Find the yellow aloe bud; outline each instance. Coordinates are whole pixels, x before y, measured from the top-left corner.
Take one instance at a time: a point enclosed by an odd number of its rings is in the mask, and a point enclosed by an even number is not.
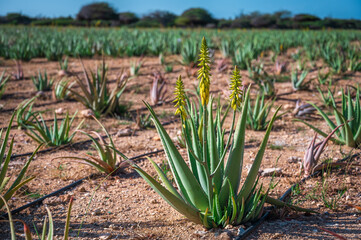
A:
[[[240,73],[237,67],[236,65],[235,68],[233,72],[232,73],[230,86],[231,94],[230,93],[231,106],[235,111],[237,107],[239,107],[242,100],[242,97],[243,91],[241,88],[242,84],[241,77]]]
[[[181,76],[179,76],[176,82],[175,92],[174,93],[176,96],[175,100],[172,102],[175,102],[176,103],[174,107],[176,107],[175,115],[179,114],[183,120],[185,120],[187,116],[185,109],[185,94],[183,80],[182,82]]]
[[[198,71],[198,75],[197,80],[198,78],[200,82],[199,84],[200,98],[201,96],[202,105],[207,105],[208,103],[209,98],[210,78],[211,74],[210,73],[210,65],[209,67],[210,62],[209,51],[205,38],[203,36],[199,57],[199,62],[198,66],[201,68]]]

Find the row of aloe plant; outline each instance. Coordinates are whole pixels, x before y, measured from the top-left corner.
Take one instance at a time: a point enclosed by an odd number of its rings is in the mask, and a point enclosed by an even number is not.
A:
[[[11,118],[8,127],[3,137],[3,128],[0,132],[0,169],[1,167],[0,174],[0,193],[3,201],[0,202],[0,210],[4,205],[5,201],[8,201],[15,193],[17,191],[23,186],[34,179],[34,177],[25,178],[25,175],[28,168],[35,155],[41,146],[39,145],[24,165],[21,170],[17,175],[15,179],[8,188],[11,179],[8,175],[8,169],[11,157],[13,151],[14,141],[14,137],[10,138],[10,132],[12,123],[15,116],[15,112]]]
[[[16,232],[14,224],[15,221],[18,221],[22,223],[24,227],[24,234],[25,240],[31,240],[33,239],[33,235],[30,230],[29,226],[23,220],[13,219],[10,209],[5,198],[1,196],[0,197],[0,204],[4,205],[8,214],[8,216],[11,234],[11,240],[16,240]],[[54,223],[52,215],[48,207],[46,207],[47,214],[48,216],[44,218],[43,227],[41,233],[42,234],[39,234],[35,226],[35,229],[38,239],[43,240],[50,240],[57,239],[54,233],[55,227],[54,228]],[[63,240],[65,240],[69,239],[70,226],[70,222],[71,212],[73,204],[73,199],[72,197],[70,201],[68,207],[66,220],[64,229]]]
[[[360,38],[360,33],[356,31],[314,31],[310,32],[300,31],[248,31],[241,34],[238,30],[230,31],[219,31],[209,30],[195,31],[182,29],[154,30],[123,29],[119,30],[109,29],[95,29],[45,28],[2,27],[0,31],[0,56],[18,61],[16,62],[27,61],[36,57],[45,57],[52,61],[59,61],[64,59],[64,55],[75,57],[91,57],[95,55],[124,56],[143,56],[148,55],[157,56],[161,53],[165,55],[181,54],[184,61],[191,63],[196,61],[197,40],[202,36],[206,36],[209,40],[211,48],[221,50],[224,57],[231,57],[236,65],[243,69],[259,56],[270,51],[272,60],[276,61],[277,57],[285,53],[288,48],[302,46],[302,56],[313,62],[320,58],[324,59],[326,63],[337,72],[347,69],[354,71],[360,71],[360,49],[351,42]],[[331,51],[336,49],[339,51]]]

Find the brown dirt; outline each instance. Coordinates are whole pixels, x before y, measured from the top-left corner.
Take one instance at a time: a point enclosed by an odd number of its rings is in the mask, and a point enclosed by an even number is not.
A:
[[[60,238],[63,230],[68,200],[72,195],[75,200],[72,212],[70,237],[84,239],[225,239],[237,235],[238,227],[230,227],[224,230],[205,231],[202,226],[191,223],[164,202],[137,173],[130,169],[126,169],[124,174],[110,178],[99,174],[85,180],[82,184],[55,197],[45,200],[53,215],[56,233]],[[333,231],[349,239],[361,239],[361,214],[347,204],[361,205],[360,167],[350,167],[345,170],[341,169],[335,170],[326,176],[313,178],[300,186],[300,191],[293,193],[292,202],[312,209],[320,213],[307,216],[303,214],[278,210],[273,216],[257,229],[248,239],[330,239],[334,237],[321,228]],[[40,196],[48,194],[77,180],[97,172],[89,166],[52,159],[56,157],[72,155],[76,156],[92,151],[89,143],[81,146],[71,146],[38,155],[31,165],[27,174],[36,176],[35,180],[31,182],[9,202],[12,209],[22,206]],[[299,163],[314,133],[304,125],[293,121],[293,116],[288,112],[282,119],[277,120],[271,134],[261,169],[277,166],[275,160],[279,157],[277,167],[282,167],[282,174],[274,179],[278,184],[270,195],[279,197],[293,184],[299,181],[302,177],[299,170]],[[44,59],[35,59],[23,64],[25,80],[10,80],[6,93],[0,101],[4,110],[0,116],[0,127],[5,127],[13,111],[20,102],[36,94],[30,76],[35,75],[38,69],[46,69],[49,75],[58,80],[58,62],[49,62]],[[142,100],[149,101],[150,77],[155,70],[163,71],[156,58],[145,57],[145,65],[140,69],[141,74],[130,81],[122,99],[126,102],[132,104],[131,110],[143,108]],[[114,138],[116,147],[129,157],[135,156],[163,148],[154,129],[138,130],[131,136]],[[315,87],[318,80],[312,80],[311,91],[302,91],[292,92],[291,82],[276,83],[277,94],[286,94],[275,102],[275,106],[283,105],[284,111],[294,109],[295,100],[310,101],[321,104]],[[35,110],[50,110],[44,113],[45,119],[51,119],[54,110],[62,107],[72,114],[85,108],[75,101],[54,102],[49,91],[44,100],[37,100]],[[247,131],[244,171],[250,166],[265,132]],[[18,154],[33,151],[37,145],[20,129],[12,129],[11,135],[16,136],[14,153]],[[223,100],[228,86],[229,73],[232,69],[230,63],[226,74],[212,71],[212,89],[214,97],[220,94]],[[33,221],[39,228],[46,213],[45,209],[43,205],[27,209],[14,217],[25,221],[31,226]],[[136,129],[133,119],[119,119],[108,117],[100,119],[111,134],[115,134],[118,130],[127,128]],[[197,82],[195,77],[188,78],[182,66],[175,63],[173,73],[165,74],[168,84],[170,95],[178,74],[184,76],[186,88],[191,89]],[[338,200],[336,210],[327,209],[321,197],[322,179],[328,182],[327,193],[335,199],[337,191],[346,188],[346,193]],[[106,59],[109,68],[109,78],[114,80],[122,68],[128,69],[131,58],[119,59],[110,58]],[[331,158],[337,160],[347,156],[351,148],[329,144],[323,155],[323,159]],[[355,85],[360,82],[361,73],[335,77],[337,89],[348,84]],[[168,103],[155,108],[164,122],[174,119],[172,106]],[[13,159],[10,174],[17,173],[27,157]],[[69,59],[71,73],[81,74],[80,62],[76,59]],[[0,223],[0,239],[8,239],[10,235],[8,223]],[[165,127],[172,138],[177,136],[180,123],[173,123]],[[8,72],[15,71],[15,64],[11,61],[1,60],[0,72],[6,68]],[[136,161],[142,168],[154,175],[152,167],[148,160],[143,158]],[[95,121],[87,119],[83,126],[84,130],[101,130]],[[95,65],[100,62],[99,58],[84,60],[85,65],[94,69]],[[317,119],[312,122],[324,130],[329,131],[324,120]],[[165,159],[164,153],[152,157],[158,164],[162,164]],[[273,72],[271,60],[267,57],[264,63],[268,72]],[[244,82],[251,83],[247,71],[242,71]],[[77,134],[73,142],[87,140],[83,135]],[[260,177],[261,182],[267,185],[270,181],[271,177]],[[291,49],[281,60],[291,61],[290,55]],[[291,63],[288,67],[286,75],[290,75],[290,71],[297,63]],[[317,71],[314,67],[309,77],[314,79],[317,75]],[[22,234],[22,225],[16,224],[18,236]],[[166,61],[176,61],[178,56],[169,56]],[[360,157],[352,161],[361,164]],[[227,119],[226,128],[230,126],[230,119]],[[323,62],[317,62],[316,66],[321,67]],[[353,149],[353,154],[360,151]],[[216,57],[221,58],[218,52]]]

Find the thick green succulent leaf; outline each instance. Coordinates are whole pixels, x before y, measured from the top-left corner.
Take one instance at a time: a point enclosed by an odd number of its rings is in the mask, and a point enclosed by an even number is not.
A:
[[[146,106],[152,115],[154,124],[160,137],[169,163],[174,177],[177,185],[181,192],[184,198],[191,203],[197,208],[204,212],[207,209],[209,202],[206,194],[182,157],[172,141],[155,114],[155,113],[149,104],[145,103]]]
[[[173,186],[167,177],[157,164],[150,158],[147,159],[151,162],[163,184],[166,188],[169,191],[174,195],[181,199],[183,198],[181,196]]]
[[[219,167],[217,171],[215,171],[218,165],[220,160],[219,158],[217,146],[217,141],[215,133],[215,129],[212,110],[213,98],[211,98],[208,104],[208,124],[207,131],[208,129],[207,139],[208,148],[210,163],[210,171],[213,175],[212,182],[216,189],[216,192],[220,191],[221,186],[222,182],[222,176],[221,167],[220,169]]]
[[[234,135],[233,145],[230,151],[226,166],[224,175],[224,179],[229,179],[231,186],[234,191],[238,191],[237,190],[239,186],[242,172],[243,159],[244,151],[245,133],[246,127],[246,121],[248,109],[248,104],[250,92],[250,86],[247,90],[245,99],[243,105],[242,112],[239,118],[236,129]],[[227,202],[229,195],[229,186],[224,184],[221,189],[219,198],[222,206]]]
[[[340,114],[335,108],[335,111],[339,113],[341,120],[344,125],[345,137],[346,145],[350,147],[356,147],[356,143],[353,137],[352,129],[351,128],[349,124],[348,126],[348,121],[346,120],[342,114]]]
[[[0,206],[2,206],[5,205],[8,215],[10,227],[11,233],[11,240],[16,240],[16,236],[13,220],[10,209],[6,201],[8,200],[4,199],[0,194]],[[1,207],[0,208],[1,210]]]
[[[327,137],[328,135],[328,134],[308,123],[300,119],[294,119],[294,121],[296,121],[301,122],[309,127],[319,134],[324,137]],[[339,144],[344,145],[345,143],[344,141],[334,138],[330,138],[331,141],[337,144]]]
[[[256,156],[251,168],[244,183],[240,192],[237,197],[237,201],[240,202],[242,198],[243,198],[247,199],[249,194],[250,194],[256,180],[259,170],[263,157],[267,144],[268,140],[273,124],[277,117],[277,114],[281,107],[278,107],[270,122],[268,126],[264,137]]]
[[[319,107],[314,104],[310,102],[310,103],[319,113],[325,120],[331,129],[337,128],[336,127],[336,126],[329,118],[326,113],[323,112]],[[325,137],[328,135],[324,136]]]
[[[47,237],[48,240],[53,240],[54,236],[54,225],[52,215],[48,207],[46,207],[47,213],[48,211],[49,224],[49,228],[48,232]]]
[[[176,210],[185,216],[190,220],[198,224],[202,224],[202,223],[199,210],[198,210],[190,204],[189,204],[181,198],[180,198],[173,194],[169,191],[143,170],[139,167],[135,165],[133,165],[133,167],[151,186],[162,198]]]
[[[8,127],[5,134],[3,141],[1,144],[0,151],[0,167],[3,163],[3,161],[7,144],[9,137],[10,132],[12,123],[15,115],[15,111],[12,115],[8,125]],[[0,136],[0,142],[1,140],[2,135],[2,131],[1,129]]]

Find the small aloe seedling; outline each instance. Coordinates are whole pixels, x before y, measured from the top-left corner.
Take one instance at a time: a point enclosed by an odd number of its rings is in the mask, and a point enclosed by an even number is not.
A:
[[[323,151],[328,141],[332,136],[339,128],[343,126],[343,124],[341,124],[334,129],[323,141],[316,143],[317,133],[316,133],[307,150],[304,156],[303,163],[304,172],[304,176],[307,177],[311,174],[316,166]]]
[[[61,79],[61,80],[57,82],[54,86],[53,91],[53,98],[55,98],[57,100],[66,100],[70,98],[72,93],[71,92],[70,90],[75,83],[76,82],[69,80],[71,79]]]
[[[22,61],[20,60],[14,60],[16,65],[16,72],[13,74],[15,79],[18,80],[22,80],[24,77],[24,75],[22,67]]]
[[[24,230],[25,240],[33,240],[32,235],[30,229],[27,224],[23,221],[21,220],[13,219],[12,216],[10,209],[6,202],[4,198],[0,196],[0,204],[4,202],[8,214],[9,224],[10,224],[11,240],[16,240],[16,234],[14,225],[14,221],[18,221],[22,223],[24,227]],[[41,236],[38,235],[39,239],[44,240],[53,240],[55,235],[54,234],[54,224],[53,220],[52,215],[48,207],[45,207],[48,215],[44,220],[42,232]],[[69,202],[67,213],[66,221],[64,231],[63,240],[68,240],[69,238],[70,223],[71,211],[73,203],[73,198],[71,198]]]
[[[329,126],[332,131],[339,125],[344,124],[344,127],[336,130],[335,134],[337,138],[331,138],[330,140],[338,144],[346,145],[350,147],[358,147],[361,143],[361,116],[360,97],[360,93],[359,88],[357,88],[356,97],[353,102],[349,89],[346,97],[342,90],[342,101],[341,108],[339,111],[332,95],[332,104],[336,121],[336,124],[329,118],[327,114],[318,107],[315,104],[311,103],[317,110],[320,115],[322,116]],[[311,124],[301,120],[296,120],[302,122],[311,128],[319,134],[327,138],[327,134]]]
[[[332,85],[331,71],[325,72],[327,73],[323,73],[320,71],[318,71],[317,79],[320,85],[323,85],[327,83],[328,80],[330,85],[331,83]]]
[[[46,70],[44,71],[44,75],[42,75],[40,69],[38,72],[38,76],[33,76],[32,79],[34,85],[37,91],[46,91],[51,90],[53,83],[53,79],[48,79],[48,76]]]
[[[269,113],[272,108],[274,101],[265,102],[265,94],[263,93],[261,94],[257,94],[257,96],[253,105],[251,105],[251,101],[248,102],[248,106],[247,123],[248,128],[258,131],[262,131],[267,129],[267,126],[269,122],[267,120]]]
[[[138,76],[139,74],[139,72],[144,63],[143,58],[142,56],[141,58],[140,58],[136,61],[132,61],[130,62],[130,66],[129,70],[130,72],[130,76]]]
[[[109,80],[107,77],[107,72],[108,70],[105,63],[103,58],[103,60],[100,68],[96,68],[95,72],[90,71],[89,75],[84,66],[82,61],[80,60],[83,71],[84,79],[85,83],[77,76],[75,81],[80,88],[79,93],[72,88],[67,88],[72,92],[73,96],[76,100],[82,104],[87,108],[93,111],[96,117],[100,117],[100,115],[107,115],[111,114],[116,113],[121,110],[121,106],[119,100],[122,94],[125,89],[128,79],[126,74],[120,74],[117,79],[116,85],[112,88],[109,87]]]
[[[0,78],[0,100],[1,98],[4,93],[6,89],[6,85],[10,77],[11,76],[7,76],[5,77],[6,70],[4,70],[1,75]]]
[[[136,125],[138,129],[145,129],[149,128],[152,124],[151,118],[150,114],[141,114],[141,113],[138,109],[136,114],[135,121]]]
[[[116,150],[115,151],[115,146],[113,140],[111,136],[103,125],[95,118],[93,119],[99,124],[109,140],[109,143],[106,142],[104,138],[98,132],[92,131],[91,133],[97,137],[94,137],[89,133],[79,130],[78,131],[87,136],[93,143],[92,147],[96,150],[98,156],[94,156],[86,153],[86,157],[77,157],[71,156],[53,158],[56,159],[70,159],[78,162],[84,164],[89,165],[95,168],[99,171],[108,174],[114,175],[123,170],[129,163],[120,160],[122,159],[116,154],[120,154],[124,159],[128,159]]]
[[[165,59],[162,53],[160,54],[159,55],[159,61],[160,65],[162,65],[164,69],[165,72],[168,73],[172,72],[173,70],[173,65],[169,63],[166,63]]]
[[[307,89],[310,82],[311,81],[305,81],[306,78],[308,74],[308,70],[303,70],[301,74],[299,75],[297,70],[295,71],[293,71],[291,77],[292,85],[293,89],[297,91],[298,90],[302,90]]]
[[[325,106],[330,107],[332,107],[333,103],[333,98],[334,92],[335,91],[331,92],[330,88],[328,88],[327,95],[323,93],[319,87],[317,87],[318,92],[320,93],[320,97],[322,101],[325,105]]]
[[[275,66],[275,74],[278,75],[279,75],[285,72],[286,71],[287,63],[288,62],[282,62],[276,61]]]
[[[17,106],[16,111],[16,119],[18,126],[19,129],[24,128],[25,128],[27,122],[31,122],[35,120],[38,116],[40,112],[38,111],[34,111],[32,110],[34,102],[36,98],[37,97],[33,97],[33,98],[25,100]]]
[[[164,78],[160,72],[154,72],[153,75],[153,79],[152,86],[150,90],[150,101],[152,105],[155,105],[159,103],[159,102],[163,102],[166,100],[167,96],[166,97],[167,91],[166,86],[166,82]]]
[[[195,40],[191,39],[189,39],[183,43],[181,51],[181,63],[184,67],[185,66],[192,68],[196,66],[197,60],[198,48],[198,44]]]
[[[23,126],[25,127],[27,131],[25,133],[35,141],[44,144],[48,146],[58,146],[70,143],[74,137],[77,131],[81,126],[84,120],[81,121],[74,132],[70,135],[70,129],[77,113],[74,114],[72,118],[70,118],[67,112],[65,119],[61,123],[59,127],[58,120],[55,112],[54,117],[53,125],[49,127],[46,124],[41,114],[39,113],[40,121],[38,118],[34,118],[34,122],[27,121]]]
[[[34,177],[26,178],[25,177],[26,172],[30,164],[41,145],[37,147],[37,148],[30,157],[16,177],[10,187],[7,187],[10,181],[11,177],[9,177],[7,172],[9,165],[14,143],[14,137],[10,140],[10,144],[9,140],[10,131],[13,120],[15,116],[15,112],[11,118],[9,122],[8,127],[2,140],[3,134],[3,130],[0,131],[0,195],[4,201],[0,201],[0,211],[7,200],[8,201],[14,194],[18,190],[27,183],[34,179]],[[9,143],[9,147],[6,152],[6,150],[8,143]]]
[[[60,71],[61,70],[62,70],[66,72],[68,71],[68,57],[64,57],[66,58],[63,60],[59,60]]]
[[[357,47],[349,47],[347,51],[348,59],[349,59],[348,70],[353,72],[360,71],[361,71],[361,63],[360,58],[361,60],[361,54],[359,48],[357,50]]]

